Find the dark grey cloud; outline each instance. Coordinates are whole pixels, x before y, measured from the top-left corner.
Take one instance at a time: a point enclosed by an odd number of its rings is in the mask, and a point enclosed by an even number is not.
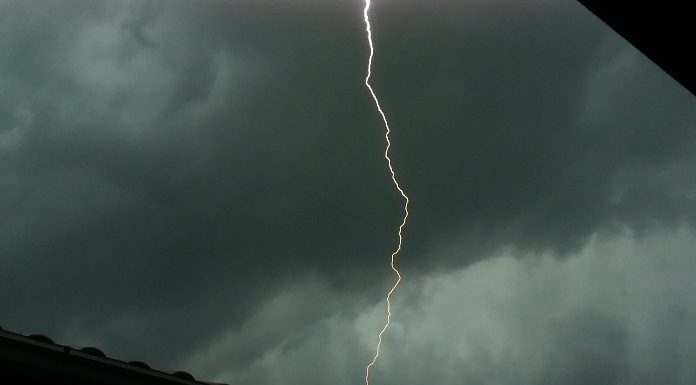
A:
[[[691,278],[696,268],[693,259],[693,230],[658,232],[637,240],[629,235],[594,238],[572,258],[560,260],[547,255],[532,259],[515,258],[506,253],[477,263],[466,269],[409,281],[396,298],[394,324],[385,341],[383,354],[374,371],[374,382],[392,384],[558,384],[647,384],[661,382],[689,385],[696,377],[696,372],[690,363],[696,355],[693,322],[695,317]],[[304,296],[325,305],[336,299],[335,294],[309,285],[297,286],[273,299],[240,330],[230,330],[205,349],[193,354],[188,366],[219,375],[219,379],[235,379],[240,383],[288,384],[355,383],[362,371],[365,357],[361,353],[374,343],[374,330],[383,319],[383,303],[367,307],[357,316],[319,316],[299,328],[292,320],[304,307],[288,310],[288,301],[302,304]],[[288,325],[266,351],[248,364],[238,367],[223,361],[244,346],[243,340],[283,326]],[[277,313],[288,314],[291,322],[278,321]]]
[[[176,1],[87,2],[74,0],[51,3],[8,1],[0,3],[0,199],[0,288],[7,294],[0,302],[3,326],[23,332],[44,331],[64,343],[94,342],[110,353],[167,365],[186,361],[190,351],[204,351],[225,335],[236,347],[222,349],[231,369],[254,365],[287,334],[298,336],[283,345],[288,352],[312,339],[309,324],[331,333],[332,317],[355,317],[379,297],[388,273],[383,267],[394,242],[400,211],[399,197],[390,184],[383,159],[383,130],[363,84],[366,54],[360,2]],[[413,201],[401,265],[413,280],[444,268],[462,268],[510,246],[521,254],[547,252],[560,257],[578,252],[593,234],[624,229],[646,236],[660,228],[694,223],[694,139],[696,119],[693,97],[574,2],[537,3],[499,2],[384,2],[374,3],[376,58],[374,83],[393,124],[394,164]],[[339,306],[319,298],[292,322],[277,314],[279,325],[254,326],[253,319],[285,294],[294,305],[307,287],[330,293]],[[623,331],[599,313],[558,322],[587,322],[603,348],[621,353]],[[624,367],[602,359],[605,368],[567,366],[538,378],[571,383],[589,369],[611,383]],[[325,368],[353,372],[354,361]],[[364,346],[352,341],[347,351],[364,353]],[[224,364],[218,360],[203,369],[213,371]]]
[[[384,45],[383,93],[403,97],[384,101],[393,112],[394,126],[402,128],[394,150],[414,199],[414,217],[412,236],[447,233],[454,226],[456,232],[475,233],[474,244],[491,237],[495,246],[506,243],[534,249],[552,249],[562,253],[582,244],[586,236],[614,221],[638,227],[649,221],[678,222],[694,215],[689,190],[674,191],[671,184],[653,177],[655,168],[661,173],[673,166],[693,163],[694,125],[693,98],[632,49],[613,37],[605,35],[594,19],[572,20],[575,7],[566,3],[532,9],[528,4],[508,5],[502,14],[492,5],[489,23],[476,24],[483,15],[476,13],[469,20],[462,4],[458,20],[453,17],[432,31],[427,22],[411,28],[400,46]],[[415,58],[390,52],[410,45],[424,49],[413,49]],[[428,5],[422,4],[407,16],[428,15]],[[400,29],[387,23],[384,34],[400,35]],[[562,27],[548,22],[549,17],[566,20]],[[410,61],[403,71],[388,71]],[[665,206],[651,211],[652,204]]]

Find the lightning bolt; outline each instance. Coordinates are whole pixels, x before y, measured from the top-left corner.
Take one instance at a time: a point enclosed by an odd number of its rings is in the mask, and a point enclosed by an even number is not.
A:
[[[386,115],[382,109],[378,98],[370,83],[372,65],[374,54],[374,48],[372,38],[372,33],[369,15],[371,0],[365,0],[365,6],[363,12],[366,33],[370,51],[367,69],[367,74],[365,78],[365,85],[368,89],[373,99],[377,109],[382,118],[386,130],[385,133],[386,145],[384,154],[391,176],[392,182],[403,198],[404,202],[404,215],[401,223],[398,228],[398,245],[391,255],[390,265],[397,278],[393,285],[388,292],[386,296],[387,308],[387,315],[386,322],[378,335],[378,341],[373,358],[370,363],[366,366],[365,373],[365,384],[369,385],[369,379],[370,369],[378,359],[382,342],[382,336],[389,326],[392,314],[391,307],[391,297],[400,282],[402,278],[400,273],[395,264],[395,260],[402,247],[402,231],[407,221],[409,213],[408,208],[409,202],[409,198],[401,187],[398,181],[389,156],[389,152],[391,145],[390,136],[391,130]]]

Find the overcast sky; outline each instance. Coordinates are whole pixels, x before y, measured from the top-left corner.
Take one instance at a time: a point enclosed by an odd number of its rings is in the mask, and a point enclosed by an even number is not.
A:
[[[189,371],[199,379],[241,385],[360,385],[386,314],[383,294],[393,280],[388,265],[402,206],[383,161],[384,131],[363,81],[368,53],[360,0],[55,0],[0,0],[0,326],[19,333],[44,333],[60,344],[98,347],[113,358],[144,361],[157,369]],[[696,372],[696,98],[574,0],[373,0],[374,86],[391,121],[394,166],[413,203],[399,263],[405,281],[394,296],[394,323],[385,336],[382,354],[370,377],[373,385],[695,384]]]

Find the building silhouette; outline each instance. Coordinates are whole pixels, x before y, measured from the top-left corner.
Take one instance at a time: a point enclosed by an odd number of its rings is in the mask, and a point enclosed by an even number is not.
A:
[[[0,329],[0,384],[90,385],[190,385],[213,384],[198,381],[190,374],[184,371],[166,372],[153,369],[143,362],[137,361],[126,362],[107,357],[101,350],[93,347],[78,348],[56,344],[49,337],[39,334],[26,336]]]

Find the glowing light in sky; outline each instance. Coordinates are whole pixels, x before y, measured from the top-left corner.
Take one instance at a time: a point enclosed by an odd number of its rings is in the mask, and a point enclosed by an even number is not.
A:
[[[401,276],[399,271],[395,265],[395,260],[402,247],[402,231],[407,221],[409,213],[408,209],[409,199],[405,192],[401,187],[397,180],[395,172],[392,166],[392,162],[389,156],[389,151],[391,146],[390,135],[391,130],[386,116],[380,105],[379,100],[370,83],[371,71],[374,51],[371,26],[369,18],[369,11],[372,0],[365,0],[365,5],[363,13],[364,17],[366,33],[370,51],[367,69],[367,74],[365,78],[365,84],[373,98],[378,111],[382,118],[386,130],[385,134],[386,146],[384,154],[391,176],[392,181],[404,200],[404,215],[401,223],[398,229],[398,244],[391,256],[390,266],[397,278],[393,285],[388,292],[386,296],[387,308],[387,317],[386,322],[378,335],[378,342],[376,346],[375,353],[371,361],[367,366],[365,370],[365,384],[369,385],[369,377],[370,369],[375,363],[380,353],[380,349],[382,341],[382,336],[389,326],[392,314],[391,309],[391,297],[401,280]]]

